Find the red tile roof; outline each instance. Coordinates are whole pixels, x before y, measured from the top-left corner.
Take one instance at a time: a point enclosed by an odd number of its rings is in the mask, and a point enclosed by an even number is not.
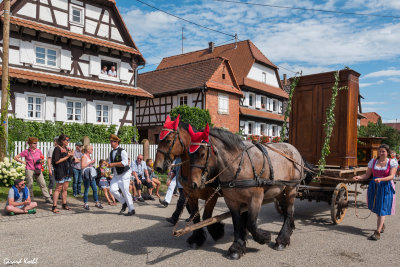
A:
[[[258,89],[259,90],[265,92],[270,93],[274,95],[282,97],[287,99],[288,97],[288,93],[282,89],[277,87],[272,86],[258,81],[248,78],[244,78],[244,82],[243,85]]]
[[[227,64],[229,69],[229,64],[227,60],[220,57],[213,58],[172,67],[153,71],[140,74],[138,78],[138,85],[154,95],[161,94],[166,94],[174,92],[186,91],[192,89],[208,87],[241,95],[243,94],[238,87],[233,86],[210,80],[221,64]],[[237,84],[235,80],[233,84]]]
[[[280,114],[272,113],[270,112],[253,109],[242,107],[241,106],[239,110],[241,115],[245,115],[250,116],[267,119],[270,119],[278,121],[284,121],[284,115]]]
[[[76,33],[65,30],[52,26],[47,25],[24,19],[15,17],[11,17],[10,22],[12,24],[29,28],[43,32],[76,40],[96,45],[98,45],[118,50],[125,52],[142,56],[140,52],[134,48],[108,41],[97,38]],[[3,16],[1,20],[4,20]]]
[[[158,70],[174,66],[177,66],[220,56],[228,59],[236,76],[239,85],[244,84],[244,79],[248,74],[251,68],[255,62],[269,66],[276,70],[277,68],[268,58],[264,56],[258,48],[249,40],[238,42],[225,45],[215,47],[211,54],[208,49],[205,49],[174,56],[164,58],[156,69]]]
[[[360,114],[367,118],[363,119],[360,119],[360,126],[367,126],[369,122],[376,123],[377,123],[380,118],[381,120],[381,116],[375,112],[368,112],[366,113],[362,113]]]
[[[384,123],[385,125],[393,128],[399,131],[400,131],[400,123]]]
[[[113,93],[152,98],[152,95],[146,91],[140,88],[135,88],[130,86],[120,85],[113,84],[104,82],[90,81],[80,78],[71,77],[63,75],[51,74],[39,71],[27,70],[18,68],[10,67],[9,70],[9,76],[15,78],[37,81],[68,86],[81,88],[99,91]],[[2,73],[2,69],[0,66],[0,74]]]

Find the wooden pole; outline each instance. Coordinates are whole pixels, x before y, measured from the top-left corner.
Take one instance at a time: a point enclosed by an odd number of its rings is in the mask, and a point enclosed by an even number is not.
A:
[[[4,7],[3,38],[3,46],[2,69],[2,88],[1,111],[1,119],[2,133],[0,137],[0,162],[5,157],[7,152],[8,134],[8,91],[7,89],[9,81],[8,77],[9,75],[8,67],[9,55],[9,42],[10,8],[10,0],[3,0]]]
[[[232,216],[230,212],[226,212],[226,213],[221,214],[202,221],[198,223],[192,225],[186,226],[182,229],[176,230],[178,231],[173,232],[173,236],[178,237],[189,233],[196,230],[222,221]],[[267,200],[263,199],[262,205],[270,203],[274,201],[273,199],[271,200]],[[246,207],[242,208],[241,207],[240,213],[246,212],[249,209]]]

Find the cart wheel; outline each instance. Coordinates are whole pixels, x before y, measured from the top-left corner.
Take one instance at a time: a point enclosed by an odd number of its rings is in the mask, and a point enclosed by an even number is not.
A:
[[[283,212],[280,205],[278,200],[276,199],[274,199],[274,205],[277,212],[281,215],[283,215]]]
[[[348,191],[347,186],[343,183],[339,183],[341,184],[338,184],[333,192],[331,202],[331,217],[334,224],[340,224],[343,220],[347,210],[348,206]]]

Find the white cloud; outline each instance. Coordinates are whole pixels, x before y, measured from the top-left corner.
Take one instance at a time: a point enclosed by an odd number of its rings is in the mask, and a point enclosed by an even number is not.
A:
[[[383,84],[385,82],[382,80],[380,80],[376,82],[366,83],[359,83],[359,87],[362,88],[368,87],[370,86]]]
[[[365,107],[367,108],[362,108],[363,113],[370,112],[375,112],[380,113],[377,111],[386,111],[387,109],[388,108],[376,107]]]
[[[370,78],[383,77],[400,76],[400,70],[393,69],[389,69],[387,70],[383,70],[370,73],[365,75],[364,78]]]
[[[400,122],[400,120],[394,119],[388,119],[386,120],[382,120],[383,123],[396,123]]]
[[[302,71],[302,75],[307,75],[324,72],[332,71],[332,68],[321,66],[308,66],[295,64],[281,63],[279,65],[278,63],[279,71],[281,74],[285,73],[289,76],[287,77],[295,76],[295,73],[292,72],[298,72]]]
[[[385,102],[362,102],[362,105],[384,105],[388,103]]]

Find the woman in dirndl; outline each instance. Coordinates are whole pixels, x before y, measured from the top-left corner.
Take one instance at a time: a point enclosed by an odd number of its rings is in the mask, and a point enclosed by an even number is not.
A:
[[[372,159],[368,164],[368,169],[365,175],[352,177],[355,180],[364,180],[369,178],[372,173],[373,177],[369,184],[367,196],[368,204],[368,209],[377,214],[377,228],[373,234],[371,235],[369,239],[374,240],[380,240],[380,234],[384,232],[385,226],[384,224],[386,215],[395,215],[395,186],[393,180],[397,170],[398,164],[396,159],[389,158],[390,154],[390,149],[388,145],[382,144],[378,149],[379,157],[376,159]]]

